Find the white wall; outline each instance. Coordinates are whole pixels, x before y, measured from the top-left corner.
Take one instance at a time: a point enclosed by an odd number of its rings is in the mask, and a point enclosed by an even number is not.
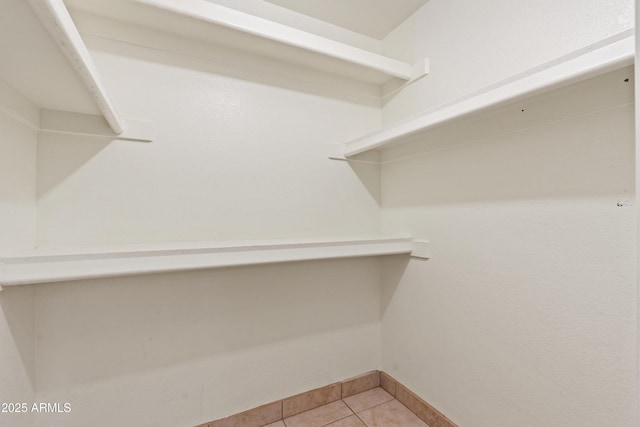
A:
[[[343,28],[338,26],[291,10],[273,3],[261,0],[245,0],[241,2],[233,0],[214,0],[215,3],[238,10],[295,28],[345,43],[357,47],[379,53],[381,49],[381,41]]]
[[[85,33],[86,40],[106,82],[125,117],[153,120],[157,136],[151,144],[93,139],[81,136],[41,134],[38,147],[38,239],[40,246],[68,246],[197,240],[261,239],[369,234],[378,232],[379,166],[328,161],[326,144],[350,138],[379,126],[381,114],[378,103],[361,85],[319,77],[226,50],[114,24],[106,24],[110,36],[150,42],[153,49]],[[36,298],[37,337],[37,400],[72,403],[70,414],[38,414],[36,425],[153,426],[196,425],[377,368],[380,362],[380,261],[376,259],[349,259],[75,282],[37,286]]]
[[[0,105],[0,195],[0,224],[2,224],[2,237],[0,241],[0,252],[5,254],[33,248],[36,238],[36,155],[37,133],[34,129],[3,111]]]
[[[10,404],[8,403],[27,404],[27,413],[0,412],[0,425],[15,427],[34,427],[34,415],[31,411],[31,406],[35,399],[34,341],[35,337],[34,302],[35,290],[31,287],[24,287],[19,289],[4,289],[0,294],[0,402]],[[5,410],[11,411],[11,407],[4,407]]]
[[[0,111],[0,195],[0,222],[2,231],[0,233],[0,253],[6,254],[32,247],[35,241],[35,173],[36,133],[33,129],[9,115],[4,111]],[[0,294],[0,402],[33,403],[34,394],[34,290],[28,286],[23,289],[5,289]],[[33,426],[33,416],[29,414],[14,414],[0,413],[0,425],[9,425],[19,427]]]
[[[382,165],[382,231],[406,231],[431,240],[433,257],[427,261],[386,260],[383,267],[382,367],[462,426],[588,426],[611,425],[629,427],[637,425],[635,208],[634,203],[634,105],[621,106],[516,131]],[[413,36],[416,56],[430,56],[433,73],[389,102],[384,109],[384,122],[391,122],[429,106],[449,100],[631,26],[633,2],[485,2],[432,0],[393,36]]]
[[[148,144],[43,134],[38,144],[38,242],[45,246],[167,242],[165,241],[255,239],[370,234],[378,230],[378,167],[358,165],[354,170],[345,162],[328,162],[327,146],[331,142],[342,141],[378,127],[380,122],[379,102],[366,93],[357,93],[341,80],[317,82],[303,73],[282,76],[271,65],[208,45],[195,52],[196,42],[177,45],[182,54],[125,44],[95,36],[84,35],[104,78],[125,117],[148,119],[154,122],[157,138]],[[148,31],[144,39],[162,40],[162,36]],[[128,33],[120,32],[117,36],[128,37]],[[168,37],[174,47],[176,39]]]
[[[479,1],[465,0],[449,1],[430,1],[384,40],[383,51],[413,63],[426,57],[430,58],[430,74],[397,95],[389,98],[384,110],[383,121],[388,124],[447,101],[460,97],[615,34],[633,27],[634,0],[567,0],[515,1],[493,0]]]
[[[432,0],[386,40],[386,48],[394,57],[431,57],[431,74],[387,101],[381,115],[375,89],[273,62],[115,24],[97,25],[85,38],[125,117],[153,120],[158,138],[150,144],[42,134],[37,147],[38,245],[63,246],[368,234],[378,231],[408,231],[432,240],[434,256],[427,262],[390,258],[381,266],[378,259],[313,262],[66,283],[20,288],[0,295],[4,319],[0,324],[0,391],[19,391],[18,399],[72,403],[71,414],[38,415],[35,425],[191,425],[223,416],[381,366],[463,426],[633,426],[636,421],[635,266],[632,110],[628,105],[382,166],[382,214],[379,218],[380,176],[376,165],[327,161],[327,143],[343,141],[448,100],[630,27],[632,1],[486,2]],[[33,151],[23,168],[3,168],[1,174],[22,183],[33,182]],[[30,232],[20,233],[27,248],[33,241],[33,209],[25,217],[12,214],[9,219]],[[0,130],[2,148],[18,128],[11,122]],[[20,148],[33,150],[33,133]],[[32,426],[32,417],[10,421]]]
[[[640,164],[640,133],[636,132],[635,157],[636,165]],[[637,334],[638,337],[636,341],[638,355],[640,355],[640,316],[636,315],[636,320],[638,325]],[[636,229],[637,241],[640,242],[640,227],[637,225],[640,224],[640,211],[636,209]],[[635,184],[637,194],[640,187],[640,171],[638,167],[635,170],[636,175]],[[640,10],[636,7],[635,14],[635,29],[640,28]],[[636,52],[636,56],[637,58],[640,44],[640,32],[636,30],[635,32]],[[636,119],[635,123],[636,129],[640,129],[640,114],[638,114],[638,109],[636,109]],[[635,75],[636,81],[640,81],[640,68],[635,67]],[[636,99],[640,98],[640,86],[636,85],[635,90]],[[636,266],[640,260],[640,250],[636,250]],[[638,305],[640,308],[640,295],[635,295],[638,301]],[[640,289],[640,277],[636,277],[636,281],[638,281],[638,286]],[[640,400],[640,391],[636,396],[636,401]],[[635,374],[640,377],[640,371]]]
[[[380,319],[380,263],[375,259],[291,263],[250,267],[43,285],[38,287],[36,308],[38,324],[37,398],[42,401],[72,403],[70,414],[39,414],[37,425],[152,426],[167,427],[196,425],[374,369],[379,365]]]

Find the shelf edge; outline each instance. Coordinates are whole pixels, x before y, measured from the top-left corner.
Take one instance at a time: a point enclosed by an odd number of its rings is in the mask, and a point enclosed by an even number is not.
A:
[[[114,134],[102,116],[45,109],[40,109],[40,124],[39,128],[40,132],[70,134],[103,137],[124,140],[143,142],[151,142],[154,138],[154,130],[153,123],[149,121],[128,119],[121,119],[126,126],[124,131],[119,134]]]
[[[635,43],[632,35],[622,38],[615,36],[603,45],[580,50],[578,55],[568,55],[569,59],[560,62],[552,61],[546,68],[537,69],[532,73],[525,73],[523,77],[516,79],[508,79],[479,93],[436,108],[418,116],[345,143],[344,154],[346,158],[371,150],[378,149],[407,137],[465,116],[538,94],[633,64]]]
[[[358,48],[301,30],[203,0],[182,0],[178,2],[171,0],[135,0],[139,3],[199,20],[270,40],[279,43],[361,66],[407,81],[412,79],[414,72],[410,65],[401,61]]]
[[[274,242],[262,243],[258,242],[224,247],[216,246],[185,246],[181,248],[162,249],[156,250],[147,248],[142,250],[40,255],[35,253],[19,256],[0,258],[0,287],[88,279],[183,271],[216,268],[328,259],[405,254],[411,254],[414,249],[413,239],[405,237],[362,239],[331,241],[302,241],[282,243]]]
[[[49,33],[54,41],[65,55],[96,103],[113,132],[119,135],[125,131],[125,125],[107,91],[99,75],[97,68],[90,55],[62,0],[28,0],[30,6]]]

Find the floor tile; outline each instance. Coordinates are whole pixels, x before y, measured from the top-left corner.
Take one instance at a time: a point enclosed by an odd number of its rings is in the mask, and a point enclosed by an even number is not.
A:
[[[283,421],[278,421],[271,424],[264,426],[262,427],[286,427]]]
[[[352,416],[345,418],[330,424],[325,427],[366,427],[364,423],[355,415],[352,415]]]
[[[367,427],[427,427],[429,426],[425,423],[397,400],[393,400],[364,411],[357,415],[363,420]]]
[[[284,420],[286,427],[322,427],[334,422],[353,415],[353,413],[343,401],[337,401],[332,403],[325,405],[319,407],[285,419]]]
[[[226,418],[210,422],[208,427],[260,427],[276,421],[282,419],[282,406],[280,401],[274,402],[237,414],[231,416]]]
[[[380,371],[373,371],[342,381],[342,398],[354,395],[380,386]]]
[[[341,383],[335,383],[330,385],[306,392],[287,398],[282,401],[282,409],[283,413],[282,418],[286,418],[318,407],[341,399]]]
[[[392,396],[380,387],[379,387],[344,398],[344,402],[356,413],[357,413],[392,400],[393,400],[393,396]]]

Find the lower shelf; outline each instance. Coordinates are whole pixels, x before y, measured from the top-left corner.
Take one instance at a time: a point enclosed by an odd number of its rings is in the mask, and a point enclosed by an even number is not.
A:
[[[412,238],[406,237],[379,237],[342,240],[310,240],[256,241],[226,244],[197,242],[178,244],[87,250],[73,252],[67,251],[38,250],[19,256],[0,258],[0,286],[20,285],[155,273],[299,261],[402,254],[411,254],[416,246]]]

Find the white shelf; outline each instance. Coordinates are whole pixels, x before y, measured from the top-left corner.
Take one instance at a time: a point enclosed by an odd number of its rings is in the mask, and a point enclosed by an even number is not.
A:
[[[11,16],[0,28],[0,54],[5,60],[0,68],[0,109],[35,129],[48,132],[80,133],[122,139],[148,141],[152,139],[152,128],[150,122],[125,119],[121,116],[109,94],[89,53],[62,0],[5,0],[0,7],[0,13]],[[55,114],[64,112],[64,119]]]
[[[125,126],[99,75],[98,71],[62,0],[28,0],[32,8],[53,39],[65,55],[91,95],[113,132],[119,135],[124,132]]]
[[[250,51],[257,50],[259,54],[274,57],[278,59],[301,64],[312,68],[330,71],[375,83],[382,83],[392,78],[410,80],[424,73],[424,66],[414,69],[409,64],[375,53],[249,14],[204,0],[135,0],[139,4],[159,10],[169,12],[179,17],[188,18],[208,24],[209,31],[218,34],[216,42],[225,45],[229,45]],[[172,28],[182,28],[176,21]],[[225,33],[217,32],[222,28],[229,30]],[[131,14],[141,13],[132,8]]]
[[[422,132],[483,112],[487,112],[517,101],[547,92],[633,64],[634,56],[634,36],[632,32],[626,32],[596,44],[492,86],[471,95],[433,109],[412,118],[348,142],[344,146],[343,155],[347,158],[370,150],[387,148]]]
[[[70,252],[36,250],[23,255],[0,258],[0,286],[9,286],[86,279],[214,268],[313,260],[404,254],[410,254],[416,249],[416,256],[426,258],[427,242],[415,242],[409,237],[379,237],[377,238],[361,238],[346,240],[312,240],[256,241],[226,244],[216,243],[191,243],[88,250]]]

